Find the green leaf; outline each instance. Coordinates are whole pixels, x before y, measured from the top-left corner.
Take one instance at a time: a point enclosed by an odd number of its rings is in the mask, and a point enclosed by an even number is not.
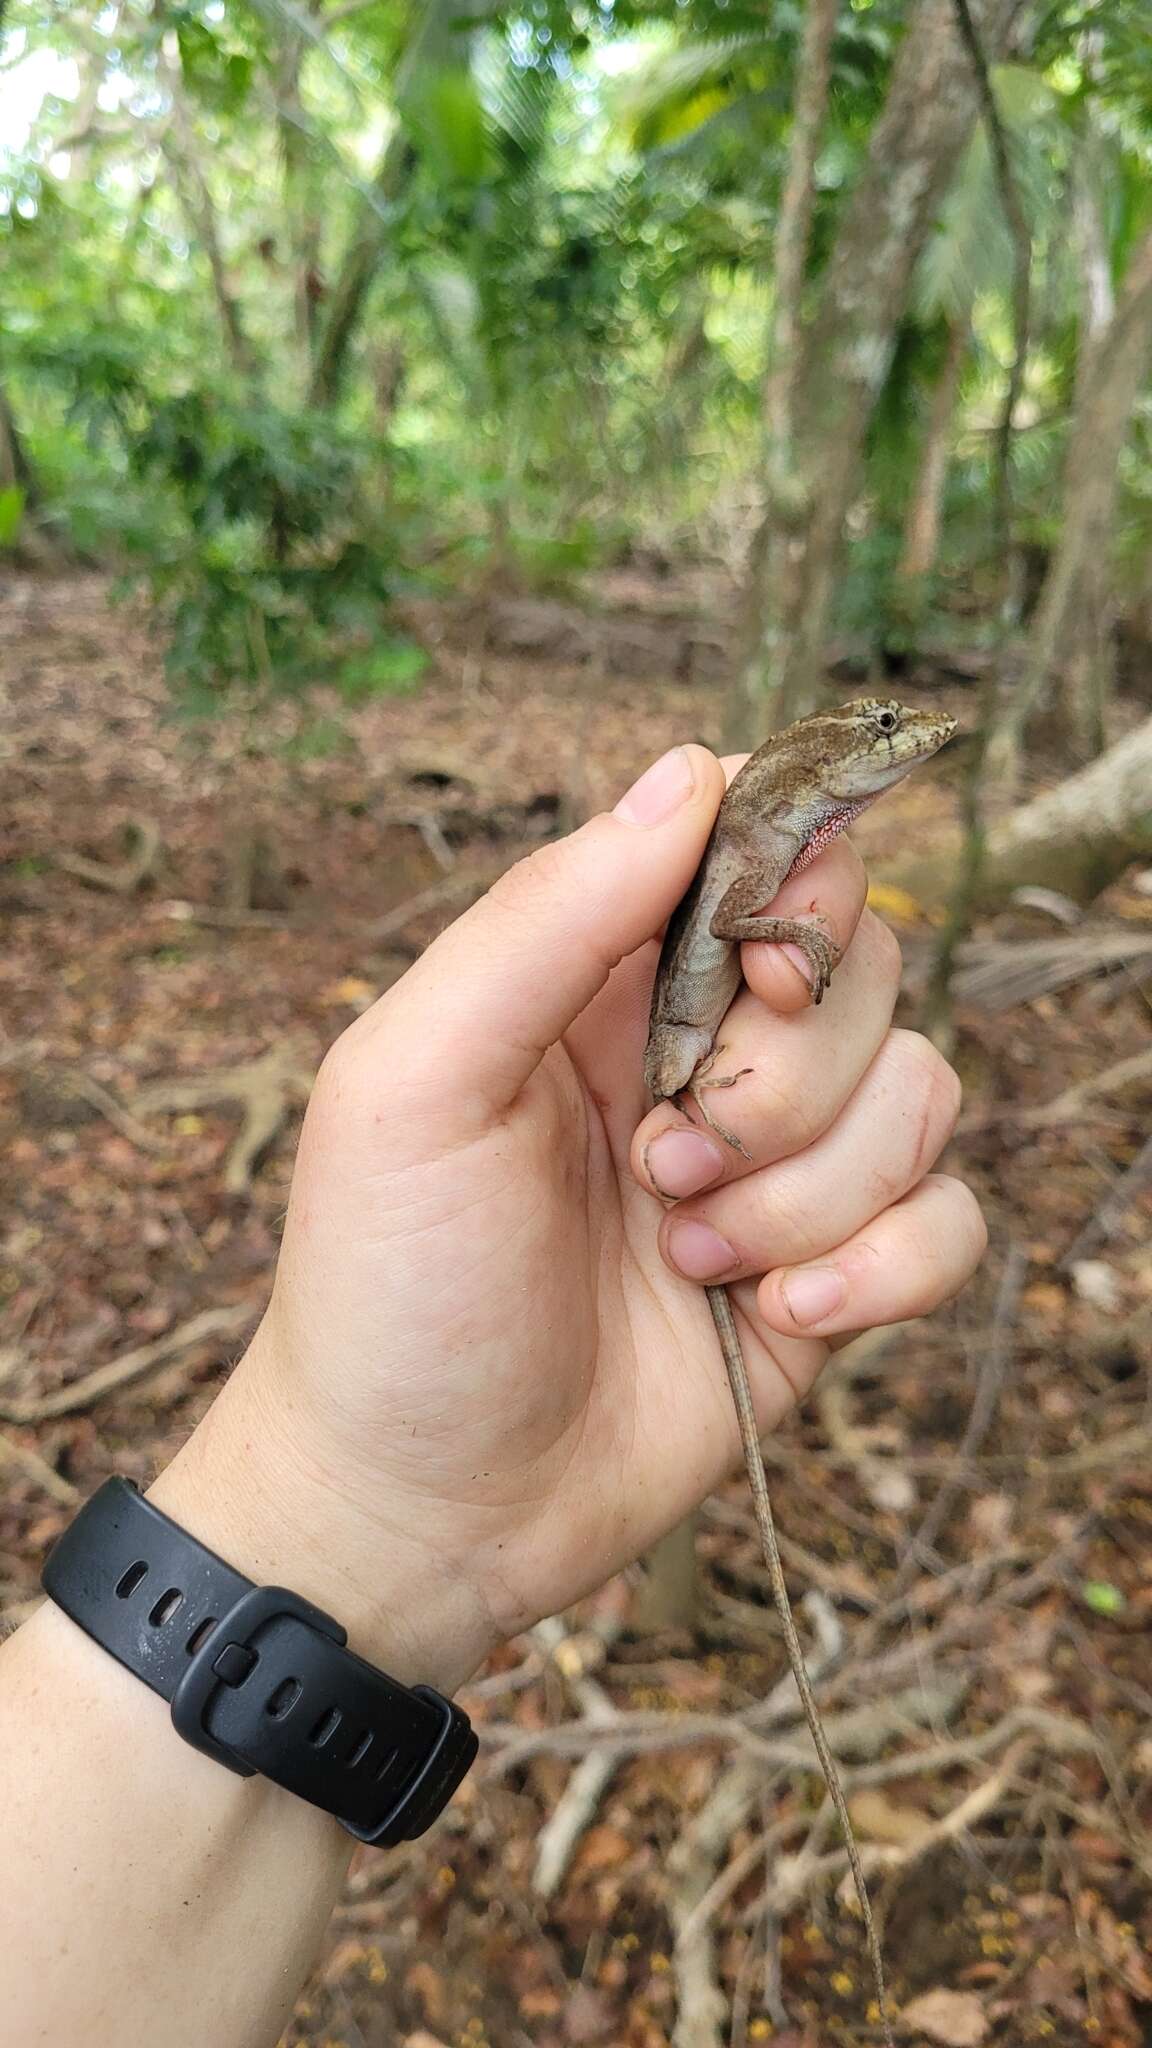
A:
[[[405,694],[414,689],[429,665],[429,655],[413,640],[397,637],[386,641],[367,652],[353,656],[342,663],[335,676],[336,685],[346,702],[353,704],[366,701],[375,696]]]
[[[25,492],[18,486],[12,485],[0,490],[0,547],[11,546],[17,538],[22,524],[25,506]]]
[[[463,65],[440,69],[424,79],[405,108],[405,118],[422,151],[440,178],[450,184],[474,186],[481,182],[489,168],[490,157],[484,113],[474,79]]]
[[[1086,1605],[1096,1613],[1105,1616],[1114,1616],[1123,1611],[1127,1604],[1127,1598],[1122,1590],[1108,1582],[1100,1581],[1086,1581],[1081,1588],[1081,1595]]]

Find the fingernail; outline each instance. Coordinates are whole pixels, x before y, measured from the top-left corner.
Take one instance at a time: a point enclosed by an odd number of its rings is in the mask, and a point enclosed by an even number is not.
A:
[[[718,1145],[698,1132],[673,1129],[662,1132],[643,1149],[644,1166],[652,1183],[660,1193],[673,1198],[684,1197],[699,1192],[714,1183],[723,1172],[725,1161]]]
[[[825,1266],[794,1270],[780,1282],[780,1291],[792,1320],[800,1327],[810,1327],[831,1317],[843,1304],[846,1294],[846,1285],[838,1268]]]
[[[664,821],[688,798],[695,784],[691,763],[684,747],[677,747],[668,752],[647,769],[615,806],[614,816],[633,825],[652,826]]]
[[[735,1269],[741,1263],[733,1247],[708,1225],[692,1219],[679,1219],[670,1226],[667,1241],[669,1254],[677,1268],[685,1277],[699,1281],[711,1281]]]
[[[801,947],[789,942],[780,944],[778,949],[799,971],[810,990],[814,984],[814,971],[812,963]]]

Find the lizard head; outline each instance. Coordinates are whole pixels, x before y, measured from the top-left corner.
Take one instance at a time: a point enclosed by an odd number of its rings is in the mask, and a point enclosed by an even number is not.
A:
[[[896,701],[868,698],[804,718],[774,737],[743,773],[771,754],[773,796],[770,814],[776,828],[797,840],[800,848],[792,872],[804,867],[877,797],[936,752],[956,731],[956,721],[940,711],[912,709]]]
[[[820,787],[822,769],[826,770],[825,791],[841,802],[868,802],[932,755],[956,732],[956,720],[941,712],[912,709],[895,700],[868,699],[855,700],[836,709],[799,722],[791,731],[798,736],[806,729],[811,746],[812,786]]]

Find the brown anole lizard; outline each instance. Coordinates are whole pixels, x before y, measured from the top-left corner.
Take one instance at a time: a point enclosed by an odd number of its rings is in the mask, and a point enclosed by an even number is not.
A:
[[[654,985],[644,1079],[657,1100],[689,1095],[708,1125],[743,1154],[744,1146],[708,1113],[701,1091],[734,1086],[742,1074],[711,1078],[722,1021],[742,983],[740,942],[763,941],[799,946],[812,970],[813,1000],[820,1003],[838,957],[830,933],[817,915],[780,917],[767,910],[787,878],[803,870],[867,805],[940,748],[955,730],[955,721],[941,713],[909,709],[894,701],[867,699],[803,719],[766,741],[738,772],[723,799],[700,866],[667,928]],[[887,2048],[893,2048],[879,1940],[843,1789],[817,1708],[793,1618],[775,1531],[747,1370],[727,1288],[711,1285],[705,1289],[725,1360],[763,1549],[792,1671],[845,1844],[862,1913]]]

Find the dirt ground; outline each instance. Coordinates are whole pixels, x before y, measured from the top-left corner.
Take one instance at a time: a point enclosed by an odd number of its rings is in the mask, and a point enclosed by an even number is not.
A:
[[[9,579],[0,590],[0,1144],[0,1614],[16,1621],[34,1599],[41,1555],[79,1501],[113,1469],[145,1481],[201,1413],[265,1301],[307,1082],[326,1046],[500,865],[612,798],[666,744],[719,731],[724,644],[706,579],[633,573],[602,578],[587,603],[517,600],[414,613],[435,665],[420,693],[339,714],[323,701],[219,718],[207,734],[173,719],[147,623],[93,579]],[[914,2044],[1152,2043],[1152,1609],[1150,1072],[1067,1093],[1149,1048],[1149,984],[1122,970],[997,1003],[995,989],[958,1005],[955,1053],[968,1096],[949,1166],[971,1175],[987,1205],[993,1245],[982,1275],[948,1311],[843,1353],[818,1395],[770,1447],[770,1468],[794,1596],[814,1625],[822,1695],[872,1874],[903,2038]],[[799,1760],[753,1760],[746,1733],[786,1668],[743,1486],[736,1477],[700,1522],[701,1616],[697,1639],[641,1635],[626,1582],[570,1616],[559,1653],[538,1633],[510,1645],[463,1695],[483,1738],[482,1761],[433,1835],[399,1853],[363,1852],[283,2048],[694,2047],[676,2016],[690,1983],[717,1981],[727,2004],[720,2039],[801,2048],[877,2040],[858,1919],[842,1887],[843,1861],[786,1694],[771,1722]],[[880,907],[900,928],[916,982],[939,907],[884,887],[885,862],[955,823],[948,762],[862,821]],[[618,1760],[587,1809],[554,1889],[540,1890],[536,1859],[570,1793],[593,1702],[622,1716]],[[1131,874],[1091,911],[1090,929],[1152,928],[1149,878]],[[984,946],[1065,934],[1044,908],[1017,907],[977,935]],[[962,677],[903,680],[972,716]],[[85,1380],[129,1356],[118,1385]]]

